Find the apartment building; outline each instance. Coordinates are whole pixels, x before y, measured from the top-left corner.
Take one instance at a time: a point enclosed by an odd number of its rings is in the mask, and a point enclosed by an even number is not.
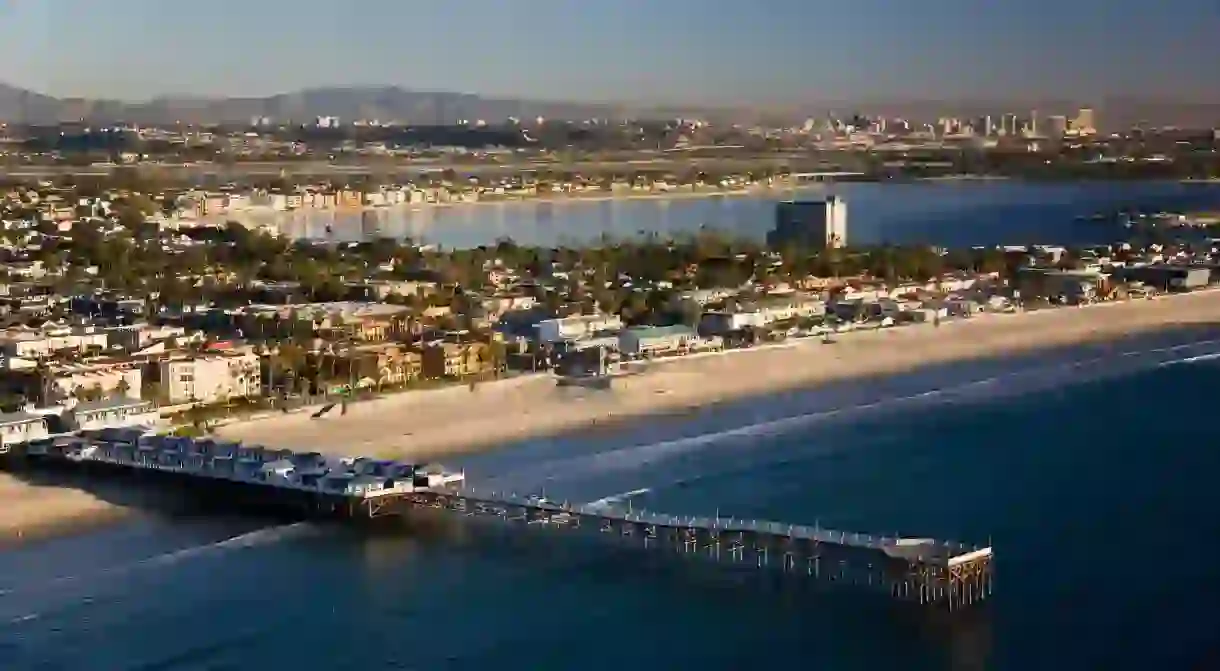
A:
[[[82,330],[64,327],[48,329],[10,329],[0,333],[0,353],[11,357],[32,358],[47,357],[54,353],[68,350],[83,351],[92,348],[102,351],[108,346],[108,338],[106,333],[87,329]]]
[[[143,378],[141,369],[137,365],[130,363],[121,364],[107,363],[73,363],[52,364],[47,370],[51,398],[43,400],[50,402],[79,396],[83,392],[95,396],[117,395],[132,398],[139,398],[142,387]]]
[[[165,402],[172,403],[185,403],[189,402],[216,403],[230,399],[256,397],[262,394],[262,380],[259,357],[251,353],[234,353],[200,356],[162,361],[159,365],[159,376],[160,392]]]

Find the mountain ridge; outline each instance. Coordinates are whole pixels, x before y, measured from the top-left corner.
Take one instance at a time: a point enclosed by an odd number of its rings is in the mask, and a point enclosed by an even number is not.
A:
[[[603,102],[551,101],[483,96],[472,93],[412,90],[394,86],[332,86],[303,89],[264,96],[216,97],[184,94],[158,96],[142,101],[57,97],[0,82],[0,122],[37,125],[83,120],[96,123],[126,122],[144,124],[186,123],[190,124],[245,123],[256,117],[268,117],[277,122],[305,123],[322,116],[335,116],[345,121],[371,119],[416,124],[454,123],[460,120],[498,122],[509,117],[563,119],[650,117],[654,118],[699,117],[721,122],[753,123],[765,120],[795,121],[836,111],[846,115],[856,111],[929,121],[941,116],[969,117],[982,114],[1025,113],[1036,108],[1042,117],[1052,114],[1074,115],[1077,107],[1094,107],[1104,128],[1125,127],[1142,121],[1153,125],[1220,126],[1220,102],[1156,100],[1125,96],[1090,102],[1061,99],[1033,101],[939,100],[891,100],[816,102],[732,108],[691,105],[652,105]]]

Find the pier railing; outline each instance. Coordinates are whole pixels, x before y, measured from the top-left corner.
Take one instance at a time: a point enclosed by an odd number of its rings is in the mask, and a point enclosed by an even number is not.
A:
[[[827,529],[819,527],[762,520],[727,517],[682,516],[618,507],[602,504],[573,504],[553,502],[533,497],[523,497],[516,494],[503,494],[466,487],[453,490],[449,494],[473,503],[510,506],[554,513],[565,513],[590,518],[652,526],[680,529],[700,529],[711,532],[765,535],[883,552],[908,561],[935,562],[947,562],[954,557],[981,552],[989,552],[990,548],[925,538],[890,537]]]
[[[951,609],[984,599],[990,594],[992,581],[992,549],[927,538],[874,535],[765,520],[715,516],[676,515],[596,503],[571,504],[551,501],[539,496],[523,496],[459,486],[417,487],[407,482],[367,489],[326,490],[321,485],[261,476],[261,459],[244,459],[235,452],[224,459],[229,468],[218,469],[202,454],[174,449],[153,449],[146,455],[138,442],[110,442],[74,437],[62,450],[43,451],[42,456],[69,462],[111,464],[142,471],[167,471],[205,480],[235,481],[321,504],[324,497],[338,496],[349,513],[374,517],[402,512],[402,507],[428,507],[562,528],[588,528],[625,538],[642,539],[645,547],[670,547],[684,553],[705,555],[721,561],[755,562],[761,569],[782,557],[782,569],[788,572],[802,570],[811,576],[887,588],[891,595],[925,604],[947,603]]]
[[[756,564],[759,568],[776,565],[786,572],[799,571],[818,578],[888,590],[891,596],[924,604],[945,604],[952,609],[978,602],[990,595],[992,580],[992,549],[932,539],[881,536],[755,519],[675,515],[596,504],[575,504],[554,502],[539,498],[465,488],[423,490],[402,498],[414,505],[444,509],[471,516],[496,516],[507,520],[563,528],[588,528],[625,538],[642,539],[645,548],[670,547],[683,553],[703,555],[721,561]],[[369,515],[374,515],[374,506],[392,511],[395,500],[369,499]]]

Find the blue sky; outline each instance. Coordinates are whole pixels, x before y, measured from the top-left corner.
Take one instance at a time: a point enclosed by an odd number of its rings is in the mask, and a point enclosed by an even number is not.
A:
[[[263,95],[313,86],[380,84],[530,98],[733,104],[879,99],[1094,98],[1118,94],[1209,100],[1220,99],[1220,0],[205,0],[0,0],[0,81],[58,95],[141,98],[162,94]]]

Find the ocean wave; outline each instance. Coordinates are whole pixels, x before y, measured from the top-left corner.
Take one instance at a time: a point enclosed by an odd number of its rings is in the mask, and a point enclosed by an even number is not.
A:
[[[79,583],[100,581],[147,569],[172,565],[196,558],[219,554],[239,549],[268,545],[290,539],[305,536],[316,531],[320,528],[305,521],[259,529],[223,540],[173,551],[140,560],[86,573],[58,577],[32,584],[22,585],[0,592],[0,599],[11,596],[42,592]]]
[[[1177,360],[1162,362],[1158,365],[1162,367],[1186,364],[1203,363],[1214,362],[1220,359],[1220,353],[1210,353],[1208,354],[1200,355]]]
[[[607,508],[622,504],[633,498],[645,495],[653,491],[649,488],[641,488],[601,498],[584,505],[589,507],[600,508]]]
[[[488,478],[482,486],[524,491],[546,484],[633,471],[716,446],[751,447],[758,445],[752,439],[776,437],[824,423],[860,419],[872,414],[903,411],[928,406],[986,403],[1002,398],[1040,392],[1129,374],[1168,363],[1161,356],[1185,353],[1190,355],[1173,361],[1201,360],[1205,357],[1220,357],[1220,353],[1194,354],[1198,350],[1220,344],[1220,340],[1204,340],[1168,346],[1113,352],[1077,360],[1055,361],[951,386],[928,389],[917,393],[886,398],[854,405],[756,422],[733,428],[669,440],[633,445],[595,453],[534,464]],[[628,491],[607,498],[632,494]]]

